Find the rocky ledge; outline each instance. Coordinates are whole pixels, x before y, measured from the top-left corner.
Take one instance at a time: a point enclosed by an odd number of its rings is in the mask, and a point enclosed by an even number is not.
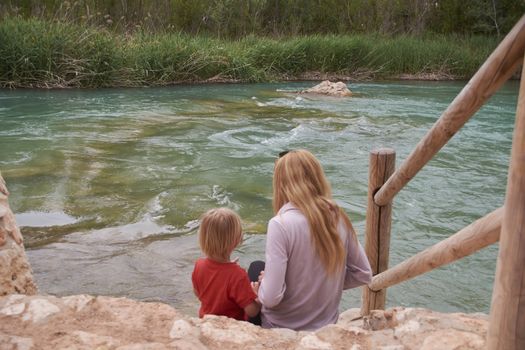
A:
[[[79,295],[59,298],[51,296],[30,296],[16,294],[0,298],[0,349],[117,349],[121,350],[150,349],[264,349],[268,348],[283,349],[350,349],[354,350],[375,349],[391,350],[414,349],[428,350],[433,349],[484,349],[488,320],[487,316],[482,314],[448,314],[413,308],[396,308],[385,311],[373,311],[369,317],[359,318],[359,309],[352,309],[341,314],[339,322],[314,332],[294,331],[286,329],[263,329],[248,323],[217,316],[207,316],[203,319],[186,316],[165,304],[134,301],[126,298],[98,297]]]
[[[14,215],[10,208],[8,201],[9,192],[7,188],[4,180],[0,172],[0,296],[4,296],[9,294],[18,293],[31,295],[37,293],[37,288],[33,280],[32,271],[26,256],[23,244],[23,237],[16,223]]]

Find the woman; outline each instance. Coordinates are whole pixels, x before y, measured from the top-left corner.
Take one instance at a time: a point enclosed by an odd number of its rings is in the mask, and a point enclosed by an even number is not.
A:
[[[280,158],[276,161],[273,180],[273,206],[275,215],[269,222],[267,235],[265,271],[259,287],[258,296],[262,306],[262,326],[266,328],[280,327],[298,330],[313,330],[338,321],[338,309],[343,290],[370,283],[372,275],[368,260],[358,241],[354,230],[348,217],[333,200],[330,187],[319,162],[311,153],[304,149],[280,153]]]

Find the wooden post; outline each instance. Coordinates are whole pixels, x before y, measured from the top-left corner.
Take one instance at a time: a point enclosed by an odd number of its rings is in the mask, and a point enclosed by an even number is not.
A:
[[[368,203],[366,217],[365,251],[369,260],[374,275],[385,271],[388,267],[390,243],[391,215],[392,205],[392,201],[381,207],[375,204],[373,196],[380,187],[384,184],[394,171],[395,167],[395,153],[394,149],[384,148],[371,151],[370,154],[369,175],[368,192]],[[375,292],[364,286],[363,289],[363,300],[361,314],[366,316],[371,310],[378,309],[385,309],[386,289]]]
[[[394,197],[454,135],[466,122],[491,96],[496,91],[512,76],[522,62],[525,49],[525,17],[524,15],[467,84],[425,136],[421,140],[388,181],[378,192],[375,196],[375,201],[379,206],[390,202]]]
[[[487,344],[489,349],[521,350],[525,349],[525,64],[522,73],[513,140],[507,186],[498,257],[493,291]]]
[[[501,225],[504,209],[501,207],[477,220],[453,235],[442,241],[407,259],[401,263],[375,276],[372,281],[368,286],[372,291],[380,290],[394,285],[422,274],[444,265],[460,259],[473,253],[498,241],[500,236]]]

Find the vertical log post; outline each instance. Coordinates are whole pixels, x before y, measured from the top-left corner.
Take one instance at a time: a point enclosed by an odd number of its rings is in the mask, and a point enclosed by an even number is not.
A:
[[[388,269],[388,264],[390,244],[391,215],[392,207],[392,201],[383,206],[378,206],[374,201],[374,195],[393,173],[395,168],[395,150],[388,148],[383,148],[374,150],[370,152],[368,193],[368,202],[366,216],[366,224],[365,251],[369,260],[372,269],[373,275],[380,273]],[[375,292],[364,286],[363,289],[363,301],[361,311],[361,315],[368,315],[372,309],[385,309],[386,289]]]
[[[500,241],[492,299],[487,343],[488,349],[521,350],[525,349],[525,64],[522,73],[513,140],[501,232]]]

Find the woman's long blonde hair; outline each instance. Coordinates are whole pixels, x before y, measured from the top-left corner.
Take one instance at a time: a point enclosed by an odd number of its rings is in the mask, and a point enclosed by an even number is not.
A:
[[[332,199],[331,189],[320,164],[313,154],[305,150],[295,150],[289,152],[276,161],[273,180],[273,205],[274,213],[277,214],[281,207],[289,201],[300,210],[306,217],[308,221],[314,248],[326,270],[329,275],[333,275],[341,271],[345,263],[346,252],[338,232],[338,224],[342,219],[351,235],[350,239],[356,239],[352,225],[347,215]]]

